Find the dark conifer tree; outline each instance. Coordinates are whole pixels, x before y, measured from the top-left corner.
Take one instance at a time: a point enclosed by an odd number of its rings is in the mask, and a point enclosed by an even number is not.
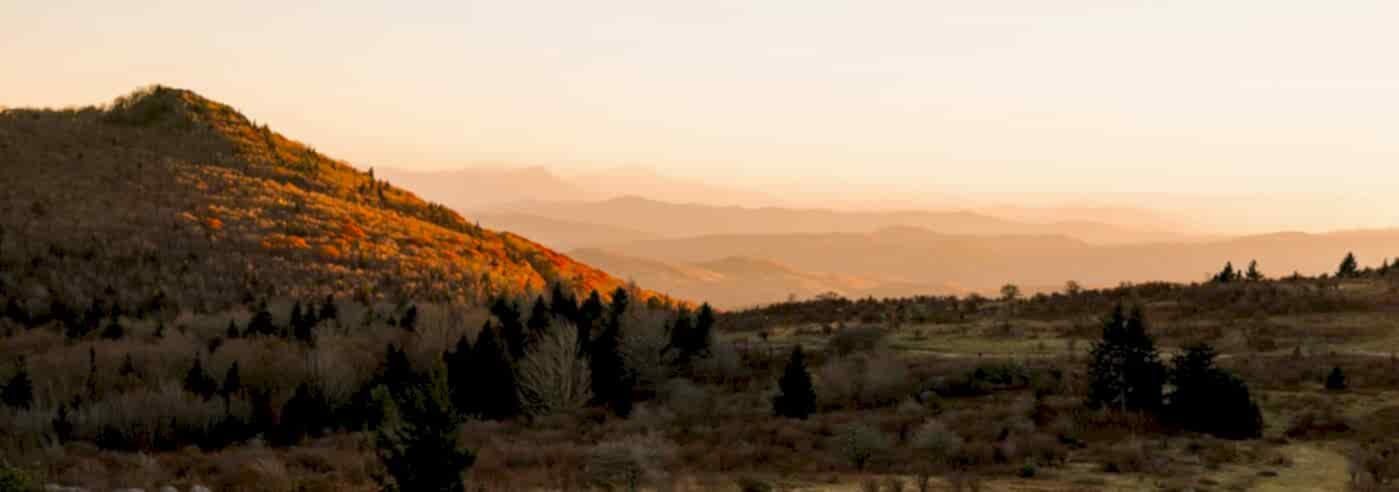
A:
[[[1264,276],[1258,267],[1258,264],[1256,260],[1251,260],[1247,267],[1246,273],[1244,275],[1247,280],[1254,282],[1260,281],[1264,279]]]
[[[550,309],[554,317],[577,322],[578,312],[579,307],[573,294],[566,291],[561,282],[555,282],[553,285],[549,305]]]
[[[1133,309],[1130,315],[1124,315],[1123,308],[1119,303],[1104,324],[1102,339],[1093,345],[1088,373],[1090,386],[1088,402],[1092,406],[1106,405],[1112,408],[1131,410],[1156,410],[1162,402],[1162,389],[1166,376],[1165,367],[1160,361],[1153,339],[1146,333],[1144,316],[1140,308]]]
[[[1237,278],[1238,274],[1232,265],[1232,262],[1226,262],[1226,264],[1222,270],[1213,277],[1213,281],[1217,283],[1228,283],[1232,282]]]
[[[0,402],[9,407],[21,409],[29,409],[33,403],[33,384],[27,370],[27,366],[22,359],[16,365],[16,372],[0,392]]]
[[[491,311],[498,323],[501,340],[509,355],[515,359],[523,358],[528,344],[528,338],[518,309],[514,303],[507,302],[499,298],[492,306]]]
[[[283,407],[277,429],[272,438],[272,444],[279,446],[289,446],[297,444],[308,437],[317,438],[322,436],[326,427],[333,421],[333,416],[330,408],[319,388],[311,384],[303,382],[296,389],[292,397]]]
[[[622,287],[619,287],[613,292],[607,320],[610,325],[620,326],[630,306],[630,297],[626,289]]]
[[[304,325],[305,321],[303,317],[302,304],[298,301],[294,303],[294,304],[291,310],[289,318],[289,326],[293,332],[299,331]]]
[[[674,321],[670,326],[669,341],[665,348],[666,352],[674,356],[676,365],[682,369],[688,367],[694,354],[691,345],[694,338],[694,326],[688,310],[682,307]]]
[[[113,317],[101,333],[101,338],[109,340],[118,340],[124,337],[126,331],[117,318]]]
[[[542,295],[536,298],[536,302],[532,306],[531,313],[526,324],[528,337],[532,340],[536,340],[541,337],[546,333],[550,326],[553,314]]]
[[[1346,378],[1342,369],[1338,366],[1334,366],[1332,371],[1329,372],[1325,382],[1325,389],[1333,391],[1341,391],[1347,388]]]
[[[418,319],[418,309],[416,304],[410,304],[399,320],[399,326],[406,331],[415,333]]]
[[[405,350],[389,344],[386,350],[382,383],[397,399],[417,380],[417,375],[414,370]]]
[[[1353,253],[1348,252],[1338,267],[1338,270],[1336,276],[1342,278],[1348,278],[1357,276],[1359,272],[1358,263]]]
[[[199,396],[207,400],[217,392],[218,388],[217,382],[205,372],[200,359],[197,355],[191,367],[187,372],[183,382],[183,386],[186,391]]]
[[[473,374],[478,388],[473,397],[477,404],[477,410],[481,417],[490,420],[502,420],[511,418],[519,414],[520,408],[511,356],[501,342],[497,330],[486,329],[481,332],[475,345],[472,357]]]
[[[268,310],[265,302],[262,302],[250,321],[246,328],[245,335],[249,336],[253,335],[272,336],[277,334],[278,330],[273,321],[272,316]]]
[[[452,402],[454,407],[464,415],[470,415],[476,411],[473,401],[475,389],[472,384],[472,361],[473,349],[466,335],[462,335],[456,343],[454,350],[447,352],[444,356],[445,369]],[[482,333],[491,329],[487,320],[487,325],[482,329]]]
[[[779,381],[779,388],[781,392],[773,401],[774,412],[777,416],[800,419],[805,419],[815,411],[816,399],[810,374],[806,366],[804,354],[799,343],[794,349]]]
[[[338,320],[338,308],[333,295],[328,294],[321,305],[318,315],[319,320]]]
[[[234,361],[226,372],[224,380],[220,390],[221,395],[226,399],[230,399],[241,391],[242,385],[238,362]]]
[[[592,344],[589,359],[594,403],[609,406],[618,416],[626,417],[631,412],[632,379],[626,367],[621,345],[621,326],[617,323],[609,321]]]
[[[453,408],[447,383],[440,371],[431,371],[428,379],[415,385],[400,399],[393,402],[397,418],[380,428],[376,435],[377,454],[388,474],[384,490],[397,492],[420,491],[447,492],[464,492],[461,473],[475,462],[475,454],[458,445],[458,434],[461,421],[460,411]]]
[[[694,329],[688,342],[689,348],[699,356],[705,356],[709,353],[712,341],[712,332],[717,319],[712,308],[708,303],[703,303],[696,317]]]
[[[225,332],[225,338],[232,339],[237,339],[240,335],[240,331],[235,321],[230,318],[228,326]]]
[[[51,425],[55,435],[60,444],[72,440],[74,431],[74,427],[67,404],[59,404],[55,418],[52,420]]]
[[[1260,410],[1242,380],[1214,365],[1215,351],[1205,343],[1189,347],[1174,358],[1170,378],[1175,389],[1170,395],[1166,415],[1169,421],[1187,430],[1207,433],[1218,437],[1230,439],[1260,438],[1263,424]]]

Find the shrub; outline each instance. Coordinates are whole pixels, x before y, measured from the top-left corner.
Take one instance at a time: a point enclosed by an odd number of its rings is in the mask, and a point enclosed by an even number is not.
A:
[[[579,350],[578,331],[571,322],[555,321],[533,341],[525,358],[517,363],[516,377],[519,400],[526,412],[537,416],[577,410],[585,405],[592,398],[590,365],[586,354]]]
[[[844,425],[836,434],[834,448],[839,455],[853,466],[862,471],[871,459],[889,450],[893,446],[889,437],[879,430],[862,423],[857,422]]]
[[[961,451],[963,440],[958,434],[947,429],[943,423],[934,419],[929,419],[919,426],[913,436],[911,443],[913,448],[917,450],[931,463],[937,465],[945,465],[950,463]]]
[[[637,491],[643,485],[660,482],[665,476],[665,465],[673,451],[673,447],[669,442],[650,435],[633,435],[622,439],[604,442],[593,447],[588,453],[584,471],[589,480],[597,485],[608,487],[621,486],[630,491]]]
[[[877,326],[870,325],[853,327],[842,329],[830,338],[827,345],[836,355],[845,356],[856,352],[873,350],[879,346],[887,336],[889,332]]]
[[[1339,366],[1335,366],[1328,375],[1325,382],[1325,389],[1333,391],[1341,391],[1346,389],[1347,385],[1345,375]]]
[[[449,389],[443,371],[433,371],[428,379],[410,388],[391,406],[393,417],[376,435],[377,454],[394,483],[386,491],[418,491],[461,492],[465,490],[461,478],[461,473],[475,462],[475,454],[458,445],[460,417],[452,406]]]
[[[19,469],[6,465],[0,464],[0,492],[38,492],[42,490],[40,486],[30,475]]]

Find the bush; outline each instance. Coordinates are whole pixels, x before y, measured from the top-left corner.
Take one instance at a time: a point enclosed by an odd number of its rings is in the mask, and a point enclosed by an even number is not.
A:
[[[861,351],[870,351],[880,346],[883,340],[888,336],[889,332],[877,326],[858,326],[841,330],[829,339],[828,346],[836,355],[845,356]]]
[[[877,429],[861,423],[850,423],[841,428],[835,437],[836,442],[834,447],[841,457],[862,472],[870,460],[892,448],[892,444],[889,438],[884,433]]]
[[[913,436],[911,443],[912,447],[917,450],[931,463],[937,465],[947,465],[961,452],[963,441],[959,435],[947,429],[943,423],[934,419],[929,419],[919,426]]]
[[[604,442],[593,447],[588,453],[584,471],[589,480],[597,485],[606,487],[621,486],[630,491],[637,491],[642,485],[661,482],[665,477],[665,468],[674,448],[669,442],[653,436],[634,435],[622,439]]]
[[[0,492],[39,492],[41,489],[38,483],[30,476],[22,470],[6,465],[0,465]]]

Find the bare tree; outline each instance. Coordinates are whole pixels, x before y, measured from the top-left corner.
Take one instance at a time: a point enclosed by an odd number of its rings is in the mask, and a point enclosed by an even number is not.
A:
[[[516,374],[520,399],[526,411],[535,415],[546,415],[583,408],[592,396],[590,371],[587,356],[578,350],[577,330],[572,323],[556,319],[551,323],[550,328],[536,339],[530,350],[517,366]]]

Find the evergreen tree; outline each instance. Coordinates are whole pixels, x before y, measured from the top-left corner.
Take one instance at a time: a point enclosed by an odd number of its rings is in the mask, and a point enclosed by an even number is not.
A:
[[[688,342],[688,347],[698,355],[705,356],[709,353],[712,341],[712,334],[714,326],[716,322],[716,317],[712,308],[708,303],[704,303],[699,310],[695,320],[694,330]]]
[[[1341,391],[1347,388],[1346,378],[1342,370],[1339,366],[1334,366],[1332,371],[1328,375],[1325,382],[1325,389],[1333,391]]]
[[[1358,272],[1358,263],[1353,253],[1348,252],[1339,266],[1337,272],[1336,276],[1340,278],[1348,278],[1357,276]]]
[[[432,371],[428,380],[416,384],[401,398],[392,402],[393,417],[388,425],[383,426],[376,434],[377,453],[392,483],[386,483],[383,490],[395,492],[419,491],[442,492],[464,492],[461,474],[475,462],[475,454],[458,445],[458,435],[461,419],[457,410],[453,408],[447,382],[440,371]]]
[[[619,416],[626,417],[631,412],[632,377],[627,370],[621,348],[621,326],[616,323],[608,323],[591,345],[589,360],[594,403],[608,406]]]
[[[415,332],[416,330],[419,312],[416,304],[410,304],[399,320],[399,326],[409,332]]]
[[[326,320],[338,320],[338,307],[332,294],[327,294],[327,295],[321,306],[318,314],[318,318],[323,321]]]
[[[234,320],[230,319],[228,326],[225,332],[225,338],[231,339],[235,339],[239,338],[240,334],[239,328]]]
[[[535,340],[542,336],[549,328],[551,323],[553,314],[542,295],[536,298],[536,301],[531,309],[531,313],[526,323],[527,333],[531,341]]]
[[[519,311],[515,304],[499,299],[492,306],[491,311],[499,323],[500,336],[509,355],[515,359],[522,358],[526,352],[528,341],[524,325],[521,321]]]
[[[72,440],[74,431],[74,427],[67,404],[59,404],[55,417],[51,422],[51,426],[59,443],[63,443]]]
[[[593,290],[583,304],[577,308],[573,319],[578,332],[578,338],[580,351],[589,351],[596,326],[600,325],[605,308],[597,291]]]
[[[1226,262],[1226,264],[1222,270],[1214,276],[1212,280],[1217,283],[1229,283],[1233,281],[1237,278],[1238,274],[1232,265],[1232,262]]]
[[[1130,315],[1124,316],[1123,308],[1119,303],[1104,324],[1102,339],[1093,345],[1088,373],[1090,385],[1088,403],[1093,406],[1105,405],[1126,410],[1156,410],[1162,402],[1162,389],[1166,374],[1165,368],[1160,361],[1153,339],[1146,333],[1144,316],[1140,308],[1133,309]]]
[[[245,335],[250,336],[254,335],[271,336],[277,334],[278,330],[273,321],[272,316],[268,310],[265,302],[262,302],[250,321],[246,328]]]
[[[502,420],[511,418],[519,414],[520,408],[511,356],[501,342],[497,330],[483,329],[475,345],[471,361],[475,380],[479,388],[474,398],[477,403],[478,412],[485,420]]]
[[[288,323],[293,333],[299,333],[305,325],[305,321],[303,317],[303,313],[302,304],[298,301],[294,303],[294,304],[291,310]]]
[[[197,355],[191,367],[187,372],[183,382],[183,386],[186,391],[199,396],[207,400],[213,396],[218,390],[218,383],[210,376],[205,372],[200,359]]]
[[[549,306],[550,310],[554,317],[577,322],[579,308],[575,299],[571,293],[566,292],[561,282],[553,283]]]
[[[0,402],[9,407],[21,409],[29,409],[33,403],[33,384],[27,370],[26,364],[21,359],[16,365],[16,373],[0,392]]]
[[[324,430],[333,420],[333,414],[323,394],[317,386],[303,382],[296,389],[292,397],[283,407],[277,430],[272,436],[272,444],[279,446],[287,446],[296,445],[308,437],[317,438],[324,434]]]
[[[124,337],[125,333],[125,329],[114,316],[101,334],[101,338],[109,340],[118,340]]]
[[[226,373],[220,392],[225,399],[229,399],[241,391],[242,387],[238,361],[234,361]]]
[[[1248,266],[1245,274],[1245,278],[1250,281],[1256,282],[1264,279],[1264,276],[1258,268],[1258,264],[1256,260],[1251,260]]]
[[[152,336],[157,339],[161,339],[164,337],[165,327],[165,323],[163,321],[158,322],[157,327]]]
[[[613,325],[620,326],[629,308],[630,298],[627,290],[622,287],[618,287],[613,293],[607,322]]]
[[[472,399],[474,389],[472,385],[472,361],[473,349],[466,335],[462,335],[456,343],[454,350],[447,352],[444,356],[444,362],[446,366],[447,381],[453,406],[464,415],[471,415],[476,410]],[[483,333],[491,328],[488,321]]]
[[[1188,347],[1174,358],[1170,378],[1175,390],[1171,393],[1167,410],[1167,419],[1188,430],[1207,433],[1218,437],[1230,439],[1243,439],[1260,437],[1263,423],[1261,413],[1243,381],[1231,374],[1214,366],[1215,351],[1205,343]]]
[[[383,374],[381,382],[396,398],[400,397],[413,383],[418,378],[414,370],[405,350],[389,344],[386,350]]]
[[[804,354],[799,344],[793,350],[779,383],[780,394],[774,399],[773,404],[774,411],[777,416],[790,418],[805,419],[815,411],[816,398],[810,374],[806,366]]]
[[[315,328],[316,322],[303,315],[299,322],[293,322],[293,336],[296,340],[309,346],[315,346]]]

